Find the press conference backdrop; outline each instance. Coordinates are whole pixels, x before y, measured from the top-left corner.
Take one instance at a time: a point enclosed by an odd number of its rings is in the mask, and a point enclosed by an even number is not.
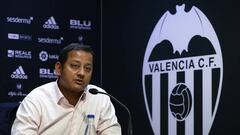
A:
[[[104,0],[100,1],[94,0],[46,1],[48,0],[34,1],[26,0],[22,1],[10,0],[1,2],[0,41],[0,70],[0,102],[5,105],[19,102],[34,88],[44,83],[56,80],[56,76],[54,72],[54,64],[58,57],[58,53],[67,43],[76,42],[91,45],[95,52],[94,71],[92,83],[101,86],[109,93],[127,105],[132,113],[133,119],[133,133],[137,135],[205,135],[209,134],[214,135],[237,134],[240,109],[238,109],[238,97],[240,88],[238,84],[239,66],[238,40],[239,22],[239,8],[236,0],[231,1],[203,0],[196,1],[162,0],[143,1],[135,0],[124,0],[118,1]],[[123,135],[127,134],[127,114],[124,109],[113,102],[115,106],[117,115],[122,126]]]
[[[6,1],[1,1],[0,8],[0,60],[1,69],[0,73],[0,135],[7,135],[8,124],[7,119],[9,111],[15,106],[33,89],[38,86],[51,81],[55,81],[57,77],[54,70],[54,65],[58,58],[59,51],[65,46],[70,43],[74,42],[91,45],[95,53],[94,68],[92,83],[100,85],[101,62],[100,25],[100,2],[95,0],[85,1],[72,0],[68,1],[51,0],[53,1],[45,0],[34,1],[28,0],[19,1],[17,0],[10,0]]]
[[[95,1],[75,1],[75,0],[66,2],[64,1],[35,1],[25,0],[23,1],[11,0],[1,2],[1,38],[0,42],[1,46],[0,48],[1,56],[1,73],[0,84],[1,88],[0,95],[1,95],[0,102],[19,102],[34,88],[44,83],[56,80],[57,77],[54,70],[54,65],[59,56],[58,55],[60,50],[66,45],[72,42],[77,42],[83,44],[87,44],[92,46],[96,54],[95,66],[96,66],[93,77],[93,82],[100,85],[100,74],[101,68],[99,63],[101,59],[100,51],[100,42],[99,21],[100,16],[99,12],[100,8],[99,2]]]

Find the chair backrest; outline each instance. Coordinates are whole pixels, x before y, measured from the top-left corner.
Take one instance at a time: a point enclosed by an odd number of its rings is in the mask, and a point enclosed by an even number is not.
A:
[[[18,105],[11,109],[8,115],[8,122],[10,123],[8,123],[10,131],[11,131],[12,125],[16,117],[16,113],[18,109],[19,105],[18,103]]]
[[[0,133],[4,135],[10,135],[11,128],[16,116],[16,113],[19,106],[19,103],[0,103]]]

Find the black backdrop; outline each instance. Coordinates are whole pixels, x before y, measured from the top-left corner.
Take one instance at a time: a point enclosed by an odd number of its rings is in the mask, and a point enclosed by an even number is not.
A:
[[[153,134],[147,115],[144,103],[141,80],[143,60],[146,47],[151,34],[157,22],[166,11],[173,8],[178,4],[194,5],[200,9],[208,18],[214,28],[219,40],[223,57],[223,76],[222,93],[220,99],[219,105],[213,125],[209,134],[214,135],[239,134],[239,117],[237,116],[240,112],[238,105],[239,93],[240,88],[238,84],[240,72],[239,69],[239,61],[240,55],[238,51],[240,48],[238,44],[239,40],[239,33],[240,28],[239,24],[240,18],[239,14],[238,1],[234,0],[226,1],[220,0],[197,0],[182,1],[172,0],[130,0],[113,1],[107,0],[103,0],[103,87],[109,89],[115,89],[110,92],[115,95],[126,104],[130,107],[133,115],[134,132],[136,135]]]
[[[67,1],[30,1],[26,0],[22,1],[10,0],[2,2],[0,11],[1,11],[0,53],[1,59],[0,63],[1,67],[0,85],[1,87],[0,95],[2,103],[7,102],[19,101],[22,97],[17,97],[13,98],[6,95],[10,91],[15,91],[19,83],[22,88],[20,90],[26,93],[33,88],[43,83],[53,80],[54,79],[39,78],[39,68],[43,67],[52,70],[52,66],[55,61],[50,59],[47,63],[40,61],[38,56],[43,47],[53,54],[57,53],[65,44],[72,42],[81,42],[93,45],[96,53],[97,59],[95,65],[94,77],[92,82],[101,86],[121,101],[128,106],[133,116],[133,124],[134,134],[139,135],[151,135],[153,132],[148,118],[144,100],[142,84],[142,69],[144,54],[148,41],[153,30],[158,21],[167,10],[174,9],[176,5],[184,3],[189,6],[193,5],[197,7],[206,15],[213,26],[219,40],[223,58],[223,76],[222,91],[216,116],[209,134],[215,135],[238,134],[239,121],[238,96],[240,88],[238,84],[239,68],[239,50],[238,42],[240,23],[238,1],[236,0],[226,1],[220,0],[201,0],[197,1],[191,0],[187,1],[167,0],[122,0],[114,1],[108,0],[96,1],[98,0],[82,1],[73,0]],[[91,20],[92,24],[92,30],[77,30],[69,29],[69,19],[73,18],[87,20]],[[15,50],[23,50],[32,51],[32,60],[12,58],[6,57],[8,49]],[[60,45],[55,45],[41,44],[36,41],[39,36],[55,38],[65,37]],[[25,72],[31,79],[27,80],[20,80],[10,79],[9,77],[21,64]],[[114,104],[121,124],[125,135],[127,128],[127,115],[125,111],[116,104]],[[6,23],[6,17],[14,17],[27,18],[34,17],[32,24],[28,25],[24,24]],[[18,33],[32,36],[32,41],[23,41],[9,40],[6,33]],[[53,15],[57,23],[60,27],[60,30],[47,30],[42,28],[43,23],[48,20]],[[32,68],[29,64],[33,64],[37,68]],[[80,41],[79,36],[85,39]]]

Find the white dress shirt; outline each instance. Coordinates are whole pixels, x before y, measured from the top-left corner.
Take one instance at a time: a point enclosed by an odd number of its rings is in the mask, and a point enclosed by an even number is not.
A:
[[[84,92],[75,106],[71,105],[63,95],[59,89],[56,81],[49,83],[45,84],[35,89],[28,94],[25,98],[20,105],[16,115],[16,118],[12,127],[11,135],[83,135],[86,127],[87,121],[86,116],[89,114],[94,114],[95,116],[94,124],[96,128],[99,135],[121,135],[121,128],[117,120],[114,107],[111,102],[109,97],[101,94],[93,95],[87,91],[91,88],[95,88],[100,91],[105,92],[104,90],[98,87],[93,85],[89,85],[86,87]]]

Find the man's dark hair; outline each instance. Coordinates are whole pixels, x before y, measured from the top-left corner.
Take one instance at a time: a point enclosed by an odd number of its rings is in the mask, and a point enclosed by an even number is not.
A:
[[[92,49],[89,45],[85,45],[77,43],[72,43],[68,45],[63,48],[60,53],[58,61],[62,64],[60,65],[64,65],[64,64],[66,61],[68,57],[68,53],[71,51],[77,50],[81,50],[91,53],[93,56],[94,54]]]

